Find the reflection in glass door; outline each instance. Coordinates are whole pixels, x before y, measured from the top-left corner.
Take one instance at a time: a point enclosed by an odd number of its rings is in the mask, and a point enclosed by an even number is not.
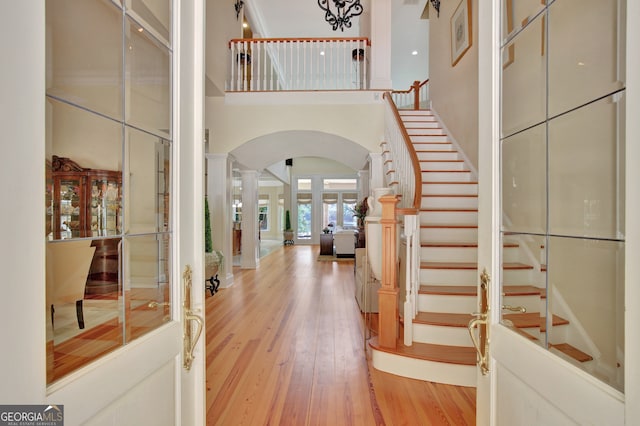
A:
[[[625,262],[624,167],[625,140],[623,131],[625,94],[622,45],[623,32],[617,9],[607,2],[592,2],[587,10],[575,2],[514,2],[507,0],[503,13],[501,97],[501,137],[502,223],[501,227],[503,267],[501,280],[503,299],[502,322],[524,337],[539,344],[566,361],[581,368],[617,390],[624,390],[624,266]],[[520,28],[509,28],[509,22],[523,23]],[[580,40],[580,49],[575,48],[574,40]]]

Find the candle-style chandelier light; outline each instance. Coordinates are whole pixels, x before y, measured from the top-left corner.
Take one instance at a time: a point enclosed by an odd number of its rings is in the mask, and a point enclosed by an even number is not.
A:
[[[333,30],[335,31],[339,28],[343,32],[345,27],[350,29],[352,25],[351,19],[363,13],[364,9],[359,0],[318,0],[318,4],[321,9],[325,11],[325,20],[331,25]]]

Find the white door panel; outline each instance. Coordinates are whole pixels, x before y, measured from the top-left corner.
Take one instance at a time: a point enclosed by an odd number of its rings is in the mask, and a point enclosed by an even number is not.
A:
[[[0,320],[11,327],[2,327],[1,338],[11,349],[4,352],[0,369],[3,384],[0,388],[0,400],[5,404],[64,404],[65,424],[119,424],[195,425],[204,424],[204,337],[195,348],[195,361],[189,371],[183,368],[182,282],[183,267],[189,263],[193,269],[194,307],[201,309],[204,296],[202,274],[203,255],[202,122],[203,34],[204,3],[197,2],[173,2],[182,21],[173,27],[189,29],[180,33],[181,45],[173,51],[182,66],[174,67],[176,76],[183,76],[183,84],[174,85],[174,98],[179,104],[173,109],[176,134],[173,218],[175,229],[180,229],[173,246],[173,320],[47,387],[46,382],[45,238],[43,197],[45,158],[45,2],[16,2],[6,5],[0,18],[2,35],[13,42],[3,45],[2,52],[8,63],[3,68],[1,113],[3,117],[4,135],[10,143],[1,145],[5,156],[12,159],[0,172],[4,182],[21,182],[12,188],[12,202],[20,209],[2,209],[2,222],[11,224],[9,231],[3,233],[0,266],[3,272],[2,296],[0,300]],[[189,55],[180,55],[182,49],[188,50]]]

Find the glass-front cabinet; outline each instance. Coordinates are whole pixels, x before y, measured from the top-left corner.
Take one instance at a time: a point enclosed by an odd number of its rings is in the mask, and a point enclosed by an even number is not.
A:
[[[121,233],[121,199],[122,173],[117,171],[96,170],[82,167],[68,158],[53,156],[52,160],[51,183],[48,187],[47,202],[51,204],[47,205],[49,239],[59,239],[114,236]]]

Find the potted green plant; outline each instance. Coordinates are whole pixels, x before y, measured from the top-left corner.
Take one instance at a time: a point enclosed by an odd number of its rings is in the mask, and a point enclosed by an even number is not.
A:
[[[364,224],[365,218],[368,212],[368,208],[367,199],[369,197],[365,197],[362,201],[356,204],[355,208],[351,209],[353,211],[354,215],[357,219],[357,225],[359,229],[364,229]]]
[[[285,228],[283,232],[284,240],[284,245],[293,245],[294,243],[294,233],[292,227],[291,228],[290,212],[288,209],[285,213]]]

